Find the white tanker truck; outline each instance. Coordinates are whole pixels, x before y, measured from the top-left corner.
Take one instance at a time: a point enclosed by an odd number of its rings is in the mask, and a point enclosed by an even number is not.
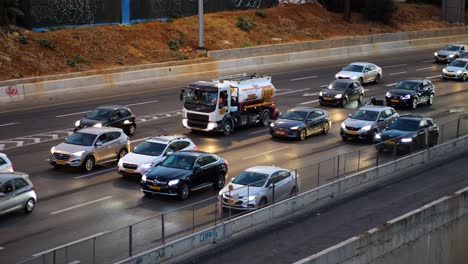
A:
[[[258,124],[264,126],[268,126],[271,119],[276,119],[279,113],[272,98],[275,96],[275,88],[271,81],[271,76],[265,76],[257,74],[249,75],[244,74],[240,75],[223,77],[210,81],[200,81],[193,83],[182,89],[180,97],[184,104],[183,111],[183,118],[182,123],[184,127],[193,130],[221,132],[227,135],[231,133],[237,127],[241,126]]]

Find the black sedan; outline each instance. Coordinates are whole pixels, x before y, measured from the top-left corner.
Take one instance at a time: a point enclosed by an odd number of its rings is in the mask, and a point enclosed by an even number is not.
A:
[[[281,115],[280,118],[270,124],[270,133],[272,137],[279,137],[296,138],[303,141],[307,136],[320,133],[327,134],[331,125],[331,118],[328,112],[320,109],[305,107],[296,107]]]
[[[322,90],[319,94],[319,101],[320,105],[325,105],[325,104],[341,106],[343,107],[348,103],[352,101],[357,101],[358,103],[362,103],[364,94],[364,89],[360,83],[356,81],[349,79],[341,79],[333,81],[328,87]]]
[[[419,116],[401,116],[393,121],[390,125],[379,134],[375,138],[377,142],[383,142],[378,145],[379,150],[387,150],[391,151],[395,150],[400,153],[406,153],[426,147],[431,147],[437,144],[438,141],[439,129],[432,119]]]
[[[158,194],[173,196],[177,196],[182,200],[187,199],[192,191],[211,186],[216,190],[221,190],[224,186],[226,177],[228,170],[228,164],[226,160],[216,155],[199,151],[180,151],[170,155],[159,165],[154,167],[143,176],[140,183],[141,189],[145,195]]]
[[[385,97],[387,106],[404,106],[409,107],[412,109],[416,109],[418,104],[425,103],[432,105],[434,101],[435,91],[435,87],[430,80],[423,79],[421,80],[409,80],[401,81],[393,88],[389,89]]]
[[[136,125],[135,121],[136,117],[131,111],[128,107],[122,106],[102,106],[88,113],[81,119],[75,122],[75,131],[87,127],[105,127],[107,126],[120,128],[124,130],[127,135],[133,135],[136,129]]]

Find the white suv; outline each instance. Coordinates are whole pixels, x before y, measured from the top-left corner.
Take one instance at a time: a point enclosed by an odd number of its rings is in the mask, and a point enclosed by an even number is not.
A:
[[[13,166],[11,162],[8,158],[6,154],[0,153],[0,172],[13,172]]]
[[[197,146],[187,137],[172,135],[174,136],[163,136],[153,137],[141,143],[132,151],[119,160],[117,170],[120,174],[126,177],[137,177],[139,178],[154,166],[162,162],[166,156],[174,152],[184,150],[197,150]]]

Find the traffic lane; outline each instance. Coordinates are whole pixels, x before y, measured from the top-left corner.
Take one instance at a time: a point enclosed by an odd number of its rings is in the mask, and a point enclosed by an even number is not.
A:
[[[80,113],[91,110],[100,105],[121,104],[126,104],[131,105],[138,104],[142,106],[142,103],[157,101],[165,102],[169,101],[172,102],[178,99],[179,88],[187,84],[182,84],[180,87],[174,86],[174,89],[165,89],[157,90],[153,93],[149,93],[142,91],[134,91],[133,94],[128,96],[130,99],[124,97],[112,95],[105,98],[96,100],[97,94],[88,99],[82,99],[77,105],[71,104],[52,106],[44,110],[40,116],[37,115],[36,109],[27,110],[23,112],[20,112],[20,116],[16,116],[16,112],[0,115],[0,124],[10,124],[14,123],[16,128],[14,128],[16,132],[23,130],[25,125],[24,120],[26,121],[27,127],[26,131],[33,131],[38,133],[43,130],[38,129],[44,122],[51,126],[47,128],[62,129],[68,123],[73,124],[76,120],[73,115],[66,116],[75,113]],[[274,82],[278,87],[287,86],[291,86],[291,80],[300,80],[304,81],[309,80],[307,75],[309,73],[305,70],[289,73],[291,74],[283,74],[277,78],[273,76]],[[333,72],[329,78],[330,68],[337,72],[342,68],[337,68],[338,65],[319,67],[315,73],[318,76],[317,83],[328,83],[335,77]],[[148,107],[138,107],[143,110],[137,114],[145,114],[154,113],[154,107],[151,105]],[[53,118],[57,118],[58,115],[63,119],[56,122],[52,125],[47,121]],[[402,65],[399,60],[394,62],[390,60],[388,67]],[[418,63],[423,59],[424,53],[416,55],[415,63]],[[3,135],[0,130],[0,138],[8,138],[8,135]],[[161,102],[158,108],[167,110]],[[35,118],[32,122],[28,122],[34,113]],[[148,112],[143,109],[151,109]],[[118,94],[118,90],[113,92]]]
[[[219,253],[197,256],[192,256],[184,263],[237,263],[241,262],[258,263],[291,263],[321,251],[397,217],[465,187],[468,183],[468,179],[463,172],[467,169],[468,157],[459,159],[448,162],[437,167],[426,168],[418,173],[414,173],[363,192],[349,194],[337,199],[328,205],[313,211],[304,211],[262,231],[256,232],[239,242],[222,246]]]

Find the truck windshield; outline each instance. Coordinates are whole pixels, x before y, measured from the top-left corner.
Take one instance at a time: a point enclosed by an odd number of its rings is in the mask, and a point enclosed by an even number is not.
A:
[[[186,109],[192,110],[196,110],[204,112],[211,112],[215,110],[217,104],[218,96],[217,92],[211,91],[205,91],[198,89],[186,88],[184,105]]]

